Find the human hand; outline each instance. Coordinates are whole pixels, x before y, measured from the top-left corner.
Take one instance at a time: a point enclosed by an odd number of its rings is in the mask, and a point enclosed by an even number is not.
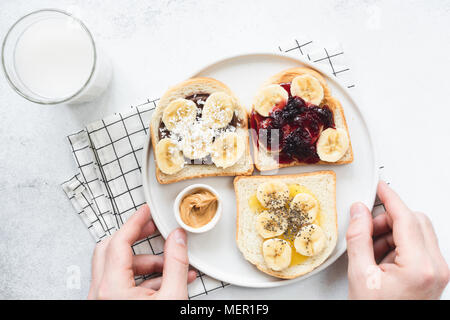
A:
[[[438,245],[438,241],[430,220],[425,214],[411,211],[400,198],[385,182],[381,181],[378,186],[378,195],[386,208],[386,212],[372,219],[371,213],[367,207],[361,203],[353,204],[350,211],[351,219],[347,234],[347,249],[349,261],[348,269],[349,299],[438,299],[448,283],[450,274],[448,266],[441,253]]]
[[[152,234],[156,231],[148,206],[144,205],[111,237],[100,242],[95,249],[92,261],[92,279],[88,299],[187,299],[187,284],[195,280],[196,272],[188,269],[189,267],[187,252],[187,239],[184,230],[176,229],[167,238],[164,248],[164,257],[155,255],[146,254],[134,256],[131,247],[135,242]],[[135,284],[134,276],[147,274],[161,271],[163,276],[146,280],[139,285]]]

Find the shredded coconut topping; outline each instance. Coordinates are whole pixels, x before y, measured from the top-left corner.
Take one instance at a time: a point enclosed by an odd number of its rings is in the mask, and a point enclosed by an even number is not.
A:
[[[170,123],[173,127],[170,131],[166,128],[159,128],[161,138],[170,138],[176,146],[168,151],[173,154],[176,149],[181,150],[188,153],[189,158],[196,159],[204,158],[204,156],[212,153],[211,147],[213,142],[220,136],[228,132],[236,132],[236,127],[230,124],[224,128],[216,129],[212,129],[202,117],[204,113],[202,107],[198,107],[196,111],[196,120],[192,124],[182,120],[189,116],[184,108],[176,110],[176,117],[170,118]],[[211,115],[212,122],[220,122],[229,117],[228,109],[218,104]],[[196,101],[198,106],[204,106],[205,100],[200,99]],[[232,150],[226,150],[228,146],[224,146],[224,154],[231,155]],[[237,118],[239,114],[238,110],[234,110],[234,114]],[[185,163],[190,163],[191,159],[185,159]],[[201,158],[196,158],[196,155],[201,155]],[[239,121],[237,126],[240,126]]]

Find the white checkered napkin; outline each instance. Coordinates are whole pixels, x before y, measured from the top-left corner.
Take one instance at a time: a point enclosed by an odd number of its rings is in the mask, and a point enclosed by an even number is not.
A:
[[[67,137],[79,171],[74,177],[63,183],[63,188],[80,216],[90,230],[97,242],[116,231],[145,201],[142,184],[141,171],[141,161],[145,137],[148,132],[148,125],[150,121],[151,111],[155,108],[157,99],[132,107],[129,111],[112,115],[88,125],[82,130]],[[279,46],[278,51],[291,55],[301,56],[316,64],[321,66],[330,73],[339,78],[349,89],[354,87],[349,70],[344,63],[344,53],[340,47],[322,47],[308,40],[298,39]],[[198,279],[188,286],[190,298],[201,296],[229,285],[216,280],[202,273],[198,273]],[[164,238],[158,233],[133,245],[133,253],[138,254],[154,254],[158,255],[163,253]],[[153,274],[137,278],[138,282],[158,275]]]
[[[343,85],[347,86],[348,89],[355,87],[350,70],[345,60],[344,51],[341,44],[336,44],[325,47],[309,39],[303,38],[298,38],[278,46],[278,51],[289,55],[300,56],[317,65],[325,69],[328,73],[337,77]]]
[[[88,134],[95,152],[104,183],[107,189],[112,208],[118,219],[119,227],[135,212],[137,208],[145,202],[142,188],[141,165],[143,146],[149,126],[151,111],[154,107],[154,102],[138,106],[125,114],[118,113],[91,124],[86,127],[87,134]]]
[[[68,137],[79,171],[79,173],[67,181],[62,184],[63,189],[71,201],[80,216],[86,224],[97,242],[117,230],[117,223],[112,211],[106,195],[105,186],[102,182],[102,178],[99,172],[95,155],[91,147],[89,138],[84,129]]]
[[[110,211],[108,211],[101,213],[98,209],[96,204],[101,200],[98,197],[94,203],[94,199],[91,195],[90,191],[86,188],[86,184],[81,181],[81,175],[77,174],[72,178],[62,184],[62,186],[80,217],[87,226],[96,241],[98,242],[114,232],[117,228],[115,218]]]
[[[62,184],[63,188],[79,214],[93,235],[95,240],[99,241],[117,230],[145,201],[143,191],[141,173],[141,157],[150,119],[151,111],[155,106],[155,100],[148,101],[144,104],[134,107],[127,113],[118,113],[89,125],[83,130],[68,137],[74,157],[80,173]],[[189,285],[189,297],[194,298],[229,285],[199,272],[196,281]],[[132,247],[134,254],[163,254],[164,239],[157,233],[136,243]],[[137,282],[160,275],[152,274],[136,278]]]

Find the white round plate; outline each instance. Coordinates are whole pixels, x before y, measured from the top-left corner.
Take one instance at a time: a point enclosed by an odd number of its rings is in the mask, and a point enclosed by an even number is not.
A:
[[[346,249],[345,234],[349,221],[349,209],[352,203],[361,201],[371,208],[375,198],[376,185],[378,180],[378,170],[373,142],[366,122],[360,110],[346,88],[337,81],[335,77],[329,75],[318,67],[300,59],[280,54],[256,53],[235,56],[218,61],[203,68],[191,76],[203,76],[215,78],[228,85],[245,106],[250,106],[253,97],[262,83],[272,75],[290,67],[307,66],[314,68],[325,75],[333,95],[342,103],[349,129],[354,155],[354,163],[339,166],[325,165],[300,166],[280,169],[277,174],[290,174],[328,169],[337,172],[337,186],[338,241],[335,249],[328,259],[319,267],[307,275],[291,280],[284,280],[269,276],[261,272],[244,258],[237,247],[235,240],[236,228],[236,201],[233,186],[233,177],[212,177],[183,181],[167,185],[160,185],[155,178],[155,165],[149,139],[147,139],[143,157],[143,182],[146,200],[150,207],[155,223],[165,239],[171,231],[178,227],[173,211],[173,201],[181,190],[194,183],[208,184],[217,190],[223,201],[223,211],[221,219],[214,229],[204,234],[188,234],[189,261],[194,267],[216,279],[236,285],[250,287],[274,287],[284,285],[301,280],[324,269],[333,263]],[[261,174],[255,169],[254,174]]]

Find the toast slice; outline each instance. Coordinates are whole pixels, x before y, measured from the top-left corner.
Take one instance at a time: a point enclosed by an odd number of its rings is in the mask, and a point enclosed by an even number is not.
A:
[[[263,87],[272,84],[290,83],[296,76],[308,74],[318,79],[324,90],[324,97],[320,106],[327,105],[333,111],[335,127],[345,129],[345,130],[350,138],[349,132],[344,113],[341,103],[337,99],[333,97],[324,77],[318,72],[312,69],[303,67],[298,67],[285,70],[271,77],[264,83]],[[308,164],[295,160],[289,163],[280,163],[263,147],[258,148],[255,131],[253,127],[252,129],[253,133],[252,138],[255,167],[261,171],[274,170],[272,169],[302,165],[306,165]],[[353,160],[353,152],[350,140],[348,150],[342,157],[342,158],[335,162],[330,162],[320,161],[314,164],[320,164],[337,165],[351,163]]]
[[[263,272],[272,276],[284,279],[292,279],[307,274],[322,264],[330,255],[333,251],[336,245],[338,236],[337,225],[336,198],[336,174],[332,171],[319,171],[315,172],[289,175],[237,177],[234,180],[234,186],[237,204],[236,233],[236,239],[237,245],[246,260],[250,262]],[[264,240],[257,232],[255,226],[257,215],[250,207],[249,200],[256,192],[259,184],[271,181],[277,180],[289,184],[298,184],[307,188],[314,194],[318,201],[320,206],[320,225],[325,233],[327,241],[325,249],[317,255],[309,258],[297,265],[293,265],[281,271],[274,271],[267,266],[262,253],[262,247]]]
[[[209,95],[216,92],[223,92],[231,96],[234,101],[235,109],[235,116],[239,119],[240,127],[235,129],[238,135],[242,136],[245,142],[245,150],[243,155],[236,163],[229,167],[225,168],[220,168],[212,164],[187,164],[179,171],[173,174],[166,174],[161,171],[157,162],[155,153],[153,151],[156,167],[156,177],[159,183],[166,184],[177,182],[182,180],[212,176],[224,176],[251,175],[253,171],[253,163],[250,154],[248,127],[248,116],[245,109],[227,86],[220,81],[210,78],[191,78],[169,89],[161,98],[155,110],[152,115],[150,126],[151,142],[154,151],[157,144],[160,140],[159,130],[164,110],[173,100],[180,98],[186,98],[197,94],[204,94]]]

